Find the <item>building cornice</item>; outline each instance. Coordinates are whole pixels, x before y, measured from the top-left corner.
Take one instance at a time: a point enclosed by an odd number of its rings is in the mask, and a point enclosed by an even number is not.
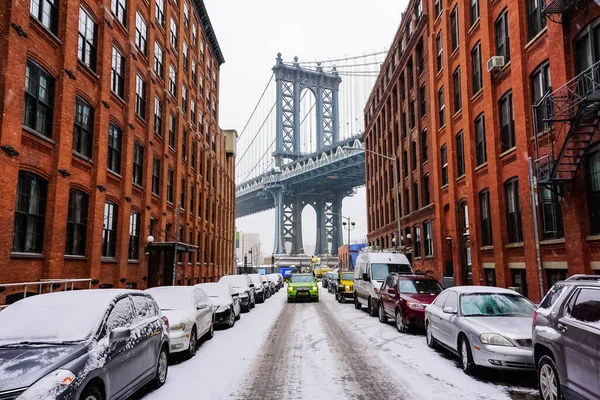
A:
[[[216,34],[214,30],[211,22],[205,5],[203,0],[194,0],[193,3],[195,7],[199,17],[202,28],[206,35],[208,39],[209,44],[216,59],[220,67],[225,61],[225,60],[217,39]]]

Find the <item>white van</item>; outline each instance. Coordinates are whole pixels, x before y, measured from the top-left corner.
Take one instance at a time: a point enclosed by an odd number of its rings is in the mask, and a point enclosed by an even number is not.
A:
[[[406,256],[400,253],[377,251],[360,253],[355,264],[354,275],[354,300],[356,309],[361,309],[363,305],[368,306],[369,314],[374,317],[377,316],[378,308],[378,300],[379,290],[383,282],[390,273],[408,274],[412,274],[413,270]]]

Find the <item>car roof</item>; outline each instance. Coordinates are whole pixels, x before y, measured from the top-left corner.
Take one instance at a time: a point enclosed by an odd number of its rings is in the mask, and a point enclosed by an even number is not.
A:
[[[407,258],[404,254],[399,253],[385,252],[374,252],[372,253],[362,253],[359,255],[359,259],[367,258],[369,262],[374,263],[388,263],[411,264]]]
[[[147,292],[167,290],[191,291],[193,291],[195,287],[196,286],[161,286],[159,287],[154,287],[146,289]]]
[[[429,275],[419,274],[394,274],[396,277],[407,280],[433,280],[437,281],[438,280],[434,277]]]
[[[294,273],[291,275],[302,276],[313,276],[312,274],[308,273]]]
[[[446,290],[450,291],[454,291],[460,294],[485,293],[513,294],[520,294],[515,291],[508,289],[496,287],[486,286],[456,286],[446,289]]]

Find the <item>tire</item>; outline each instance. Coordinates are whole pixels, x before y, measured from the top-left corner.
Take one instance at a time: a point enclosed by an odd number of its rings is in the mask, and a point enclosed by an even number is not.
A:
[[[241,307],[241,312],[246,313],[250,311],[250,305],[243,307]]]
[[[211,340],[214,336],[214,324],[215,326],[214,320],[215,322],[214,315],[211,322],[211,325],[208,331],[204,336],[203,339],[206,341]]]
[[[155,389],[162,387],[165,383],[167,378],[168,372],[168,352],[166,346],[163,345],[160,352],[157,364],[156,372],[155,376],[151,382],[152,387]]]
[[[467,338],[463,335],[460,340],[459,349],[459,355],[460,355],[463,372],[468,375],[471,375],[475,369],[475,365],[473,361],[472,355],[469,342]]]
[[[194,357],[196,353],[197,345],[197,335],[196,326],[193,326],[190,336],[190,342],[187,350],[184,355],[185,359],[190,359]]]
[[[368,312],[371,317],[377,317],[378,312],[373,303],[373,299],[369,297],[368,302]]]
[[[378,311],[379,321],[380,323],[385,324],[388,322],[388,318],[385,313],[383,304],[381,301],[379,304],[379,313]]]
[[[539,392],[541,400],[561,400],[563,399],[559,376],[555,363],[550,356],[544,355],[538,362],[537,376]]]
[[[356,292],[354,292],[354,303],[355,309],[360,310],[361,310],[362,306],[359,301]]]
[[[254,298],[252,302],[249,305],[249,309],[252,309],[256,307],[256,299]]]
[[[426,341],[429,348],[435,349],[438,347],[436,339],[433,337],[430,325],[427,321],[426,326]]]
[[[409,332],[410,328],[409,327],[404,321],[403,315],[402,314],[402,310],[398,309],[395,314],[395,324],[397,329],[399,333],[405,333]]]
[[[97,387],[93,385],[88,385],[83,391],[80,397],[79,396],[79,400],[104,400],[104,397],[102,393]]]
[[[230,317],[228,323],[228,328],[230,328],[234,327],[236,321],[234,308],[232,306],[230,309]]]
[[[287,303],[292,303],[292,300],[289,296],[287,299]]]

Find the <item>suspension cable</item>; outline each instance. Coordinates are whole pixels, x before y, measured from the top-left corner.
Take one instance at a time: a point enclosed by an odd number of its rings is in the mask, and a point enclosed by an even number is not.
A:
[[[275,74],[271,74],[271,76],[261,95],[248,120],[239,136],[238,135],[237,141],[239,141],[240,140],[253,117],[259,106],[263,98],[266,93],[269,86]]]

